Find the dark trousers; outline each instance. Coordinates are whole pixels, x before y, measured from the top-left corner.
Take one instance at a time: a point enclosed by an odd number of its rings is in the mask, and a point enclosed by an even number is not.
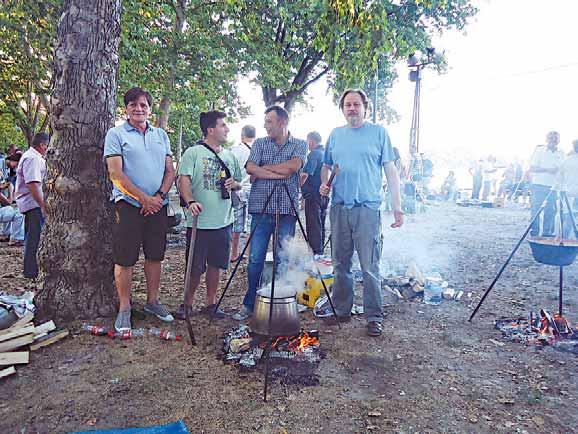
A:
[[[37,255],[40,239],[41,231],[44,220],[40,208],[35,208],[24,213],[25,217],[25,235],[24,258],[24,277],[29,278],[36,278],[39,274],[37,259]]]
[[[311,195],[305,199],[305,215],[307,236],[309,244],[315,254],[323,254],[323,248],[325,240],[325,229],[326,209],[321,207],[321,199],[319,195]]]

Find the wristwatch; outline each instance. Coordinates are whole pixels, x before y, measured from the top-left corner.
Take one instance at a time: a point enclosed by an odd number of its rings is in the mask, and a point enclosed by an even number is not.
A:
[[[167,193],[162,192],[160,189],[155,193],[161,196],[160,197],[164,200],[166,200],[168,196]]]
[[[192,201],[188,201],[187,204],[190,208],[191,203],[192,204],[197,202],[194,200],[190,200]]]

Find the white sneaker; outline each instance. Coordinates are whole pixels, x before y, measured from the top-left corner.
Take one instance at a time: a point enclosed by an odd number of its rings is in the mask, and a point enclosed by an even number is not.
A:
[[[159,319],[166,322],[171,322],[175,319],[166,308],[165,306],[157,301],[152,303],[147,303],[144,307],[144,311],[150,314],[155,316]]]

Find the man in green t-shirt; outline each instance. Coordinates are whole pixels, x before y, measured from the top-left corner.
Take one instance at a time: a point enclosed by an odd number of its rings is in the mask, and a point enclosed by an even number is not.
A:
[[[191,277],[191,285],[184,301],[176,314],[178,318],[185,318],[185,307],[192,313],[192,295],[199,285],[202,274],[206,272],[206,306],[201,311],[210,315],[214,312],[221,269],[227,269],[229,262],[232,224],[234,220],[231,191],[240,189],[242,176],[238,161],[232,152],[222,147],[226,142],[229,129],[225,121],[226,114],[217,110],[200,114],[200,126],[204,136],[204,141],[186,150],[182,157],[179,169],[178,185],[181,196],[187,202],[190,213],[198,218],[194,250],[194,259]],[[219,309],[214,316],[220,319],[226,315]],[[193,230],[187,230],[187,238],[189,241]]]

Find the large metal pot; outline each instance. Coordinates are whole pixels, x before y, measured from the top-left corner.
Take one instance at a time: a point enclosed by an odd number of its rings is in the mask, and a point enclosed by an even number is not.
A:
[[[269,330],[269,317],[271,302],[271,298],[261,295],[257,295],[252,320],[252,329],[254,333],[266,336],[292,336],[300,334],[300,322],[298,312],[296,297],[273,298],[273,306],[271,326],[271,330]]]
[[[563,240],[555,238],[534,237],[529,239],[529,242],[532,252],[534,258],[537,262],[548,265],[561,266],[567,266],[573,263],[578,253],[578,241],[574,240]]]

